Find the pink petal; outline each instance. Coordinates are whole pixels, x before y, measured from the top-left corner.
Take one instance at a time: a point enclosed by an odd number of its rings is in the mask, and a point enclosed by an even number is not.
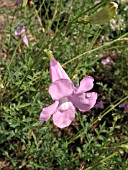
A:
[[[97,99],[97,93],[93,92],[89,92],[91,93],[85,93],[78,95],[74,95],[70,96],[70,99],[74,105],[74,106],[78,108],[79,110],[85,112],[83,111],[87,111],[94,107],[95,104]]]
[[[24,44],[28,47],[28,40],[25,34],[22,39]]]
[[[25,27],[22,25],[18,24],[15,29],[17,29],[15,31],[15,35],[19,35],[18,36],[26,34],[25,33]]]
[[[64,79],[67,79],[71,81],[69,77],[62,67],[59,62],[54,59],[53,58],[50,62],[50,73],[51,81],[54,82],[57,80],[62,79],[60,78]]]
[[[23,0],[17,0],[17,4],[19,5],[23,3]]]
[[[62,110],[58,108],[57,110],[53,115],[53,121],[56,126],[60,128],[64,128],[70,125],[73,120],[74,120],[75,116],[75,108],[71,102],[68,102],[69,107],[68,108],[68,109],[62,111]],[[61,106],[60,107],[61,109]]]
[[[85,78],[80,81],[80,85],[76,91],[75,93],[78,94],[80,94],[88,91],[92,89],[94,84],[93,83],[94,79],[90,76],[86,76]]]
[[[94,106],[96,109],[101,108],[99,109],[104,109],[104,106],[102,100],[100,100],[100,102],[99,100],[95,106]]]
[[[49,92],[53,100],[59,100],[63,98],[64,97],[71,95],[74,89],[74,86],[72,82],[66,79],[62,79],[58,80],[51,84],[49,88]]]
[[[25,34],[25,27],[22,25],[18,25],[16,26],[15,35],[19,36],[19,38],[21,38],[24,44],[28,47],[28,40]]]
[[[59,103],[57,100],[56,102],[49,106],[42,109],[42,113],[41,111],[39,119],[41,122],[47,121],[55,111],[57,108]]]
[[[105,58],[107,59],[102,59],[101,63],[104,65],[111,64],[111,62],[112,62],[110,57]]]

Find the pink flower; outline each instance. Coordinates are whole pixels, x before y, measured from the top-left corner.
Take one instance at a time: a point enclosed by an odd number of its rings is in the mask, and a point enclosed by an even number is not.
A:
[[[23,0],[17,0],[17,4],[20,5],[23,3]]]
[[[104,109],[104,106],[102,100],[101,100],[99,101],[98,101],[94,107],[97,109],[100,108],[100,109]]]
[[[52,98],[55,102],[51,105],[42,109],[42,111],[40,114],[40,121],[42,122],[46,121],[52,116],[53,121],[56,126],[60,128],[63,128],[69,126],[74,119],[75,117],[75,107],[77,107],[80,111],[84,112],[89,110],[95,105],[97,98],[97,93],[93,92],[86,92],[93,88],[93,83],[94,79],[92,77],[88,76],[81,80],[80,83],[80,85],[77,89],[74,85],[62,67],[59,62],[58,62],[54,59],[53,58],[50,62],[50,75],[52,82],[50,86],[48,91]]]
[[[119,106],[119,108],[123,108],[125,112],[126,111],[127,113],[128,109],[128,102],[123,102],[125,103],[121,103]]]
[[[19,36],[20,40],[21,38],[23,42],[28,48],[28,40],[25,34],[25,27],[22,25],[18,25],[16,26],[15,35]]]
[[[107,58],[102,60],[101,62],[103,65],[107,65],[111,64],[111,59],[112,58],[108,57]]]

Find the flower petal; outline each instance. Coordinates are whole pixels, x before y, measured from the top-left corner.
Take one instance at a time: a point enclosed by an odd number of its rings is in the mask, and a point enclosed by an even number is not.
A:
[[[99,101],[98,101],[94,107],[97,109],[104,109],[103,101],[101,100]]]
[[[25,34],[22,39],[25,45],[28,47],[28,40]]]
[[[94,84],[93,83],[94,80],[91,76],[87,76],[80,81],[80,85],[76,91],[75,93],[78,94],[80,94],[88,91],[92,89]]]
[[[55,111],[57,108],[59,103],[57,100],[56,102],[49,106],[42,109],[42,113],[41,111],[39,119],[41,122],[47,121]]]
[[[110,62],[112,62],[110,57],[105,58],[107,59],[102,59],[101,63],[104,65],[107,65],[108,63],[108,65],[112,63]]]
[[[17,0],[17,4],[20,5],[23,3],[23,0]]]
[[[65,110],[63,110],[63,111],[58,108],[57,110],[53,115],[53,121],[56,126],[60,128],[64,128],[70,125],[73,120],[74,120],[75,116],[75,108],[71,102],[68,102],[69,106],[69,108]]]
[[[64,79],[67,79],[71,81],[69,77],[62,67],[59,62],[54,59],[53,58],[50,62],[50,73],[51,81],[54,82],[57,80],[62,79],[60,78]]]
[[[15,29],[15,35],[20,36],[25,34],[25,27],[22,25],[18,24]]]
[[[58,80],[51,84],[49,88],[49,92],[53,100],[59,100],[63,98],[64,97],[71,95],[74,90],[74,86],[72,82],[66,79],[62,79]]]
[[[93,106],[94,107],[95,104],[97,99],[97,93],[93,92],[89,92],[91,93],[85,93],[78,95],[73,95],[69,97],[70,99],[76,108],[77,107],[80,111],[84,111],[82,112],[90,110]]]

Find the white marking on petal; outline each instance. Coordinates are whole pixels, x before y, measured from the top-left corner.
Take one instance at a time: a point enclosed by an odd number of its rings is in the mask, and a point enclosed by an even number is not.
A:
[[[63,98],[61,102],[62,102],[61,107],[62,112],[63,110],[67,110],[69,107],[69,103],[67,98],[65,98],[67,97]]]
[[[87,93],[86,96],[86,97],[90,98],[91,97],[91,93]]]

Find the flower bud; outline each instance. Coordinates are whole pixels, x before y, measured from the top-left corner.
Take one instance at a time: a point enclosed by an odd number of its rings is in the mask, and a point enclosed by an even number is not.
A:
[[[101,10],[92,16],[90,17],[89,22],[92,24],[103,24],[109,21],[117,12],[118,4],[114,2],[108,2]]]

